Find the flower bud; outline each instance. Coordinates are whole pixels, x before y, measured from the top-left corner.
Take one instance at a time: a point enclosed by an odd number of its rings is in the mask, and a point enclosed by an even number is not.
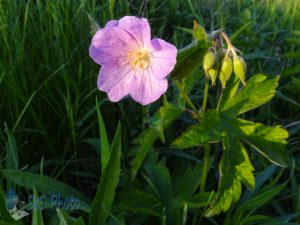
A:
[[[245,81],[246,66],[245,62],[243,58],[239,56],[234,56],[233,60],[234,72],[236,75],[240,80],[243,84],[244,85],[246,84]]]
[[[232,59],[230,57],[226,56],[224,56],[226,57],[222,60],[220,72],[220,78],[222,85],[223,89],[224,88],[226,87],[226,83],[228,79],[229,79],[232,72],[232,67],[233,67],[232,63]]]
[[[195,19],[194,21],[194,25],[193,34],[194,38],[200,42],[208,43],[208,37],[206,32],[204,28],[200,25],[198,23]]]
[[[212,82],[212,86],[215,86],[216,84],[216,79],[218,74],[218,70],[216,69],[211,69],[208,71],[208,75],[210,76]]]
[[[209,70],[214,68],[215,64],[216,64],[217,58],[215,53],[211,51],[209,51],[204,55],[203,62],[203,68],[205,72],[206,76],[208,76],[208,72]]]

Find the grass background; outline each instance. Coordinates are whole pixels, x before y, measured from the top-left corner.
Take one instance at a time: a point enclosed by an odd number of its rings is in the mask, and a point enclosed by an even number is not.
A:
[[[294,174],[286,194],[292,196],[289,203],[290,211],[300,211],[300,189],[299,185],[300,143],[299,137],[300,117],[300,12],[300,0],[201,0],[197,1],[187,0],[150,1],[116,0],[23,0],[0,0],[0,145],[1,167],[8,169],[17,169],[36,172],[43,168],[44,173],[72,185],[92,198],[96,189],[100,174],[100,167],[97,156],[99,149],[99,133],[95,103],[96,96],[101,107],[110,141],[120,120],[123,127],[122,132],[124,160],[126,166],[127,150],[131,147],[131,142],[145,126],[147,119],[142,108],[130,99],[126,99],[116,104],[108,102],[105,94],[97,90],[96,83],[99,67],[89,58],[88,49],[91,40],[90,25],[87,13],[93,17],[103,27],[108,20],[128,15],[134,15],[148,18],[151,25],[153,35],[167,40],[180,48],[192,41],[188,29],[192,28],[193,20],[198,20],[208,32],[222,28],[231,36],[233,44],[243,52],[248,66],[248,75],[257,73],[282,74],[278,92],[272,102],[253,112],[246,114],[248,118],[268,124],[282,124],[290,131],[288,153],[294,161]],[[192,91],[192,99],[199,99],[202,95],[202,81],[199,79],[199,87]],[[264,161],[255,163],[257,168],[264,167],[268,164]],[[151,106],[150,112],[154,111],[159,102]],[[170,129],[166,136],[173,136]],[[171,86],[168,94],[172,94]]]

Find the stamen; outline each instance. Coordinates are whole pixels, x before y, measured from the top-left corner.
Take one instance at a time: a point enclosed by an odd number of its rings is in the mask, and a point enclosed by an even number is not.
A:
[[[132,69],[136,70],[139,69],[143,70],[147,69],[151,62],[150,59],[150,55],[148,51],[141,49],[140,49],[136,51],[129,52],[127,58],[129,64],[131,65]]]

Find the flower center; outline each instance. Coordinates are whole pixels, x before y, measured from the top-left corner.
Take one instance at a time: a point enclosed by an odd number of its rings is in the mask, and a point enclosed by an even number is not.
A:
[[[129,52],[127,58],[127,59],[132,68],[132,69],[136,70],[139,69],[143,70],[147,69],[151,62],[150,61],[150,55],[148,51],[141,49],[137,51],[135,51]]]

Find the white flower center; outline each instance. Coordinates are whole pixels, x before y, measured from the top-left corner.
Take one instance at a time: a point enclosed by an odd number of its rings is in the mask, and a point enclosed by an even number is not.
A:
[[[140,49],[136,51],[129,52],[127,56],[128,63],[131,65],[132,69],[136,70],[139,69],[144,70],[148,68],[151,62],[150,59],[150,53],[147,51],[143,49]]]

